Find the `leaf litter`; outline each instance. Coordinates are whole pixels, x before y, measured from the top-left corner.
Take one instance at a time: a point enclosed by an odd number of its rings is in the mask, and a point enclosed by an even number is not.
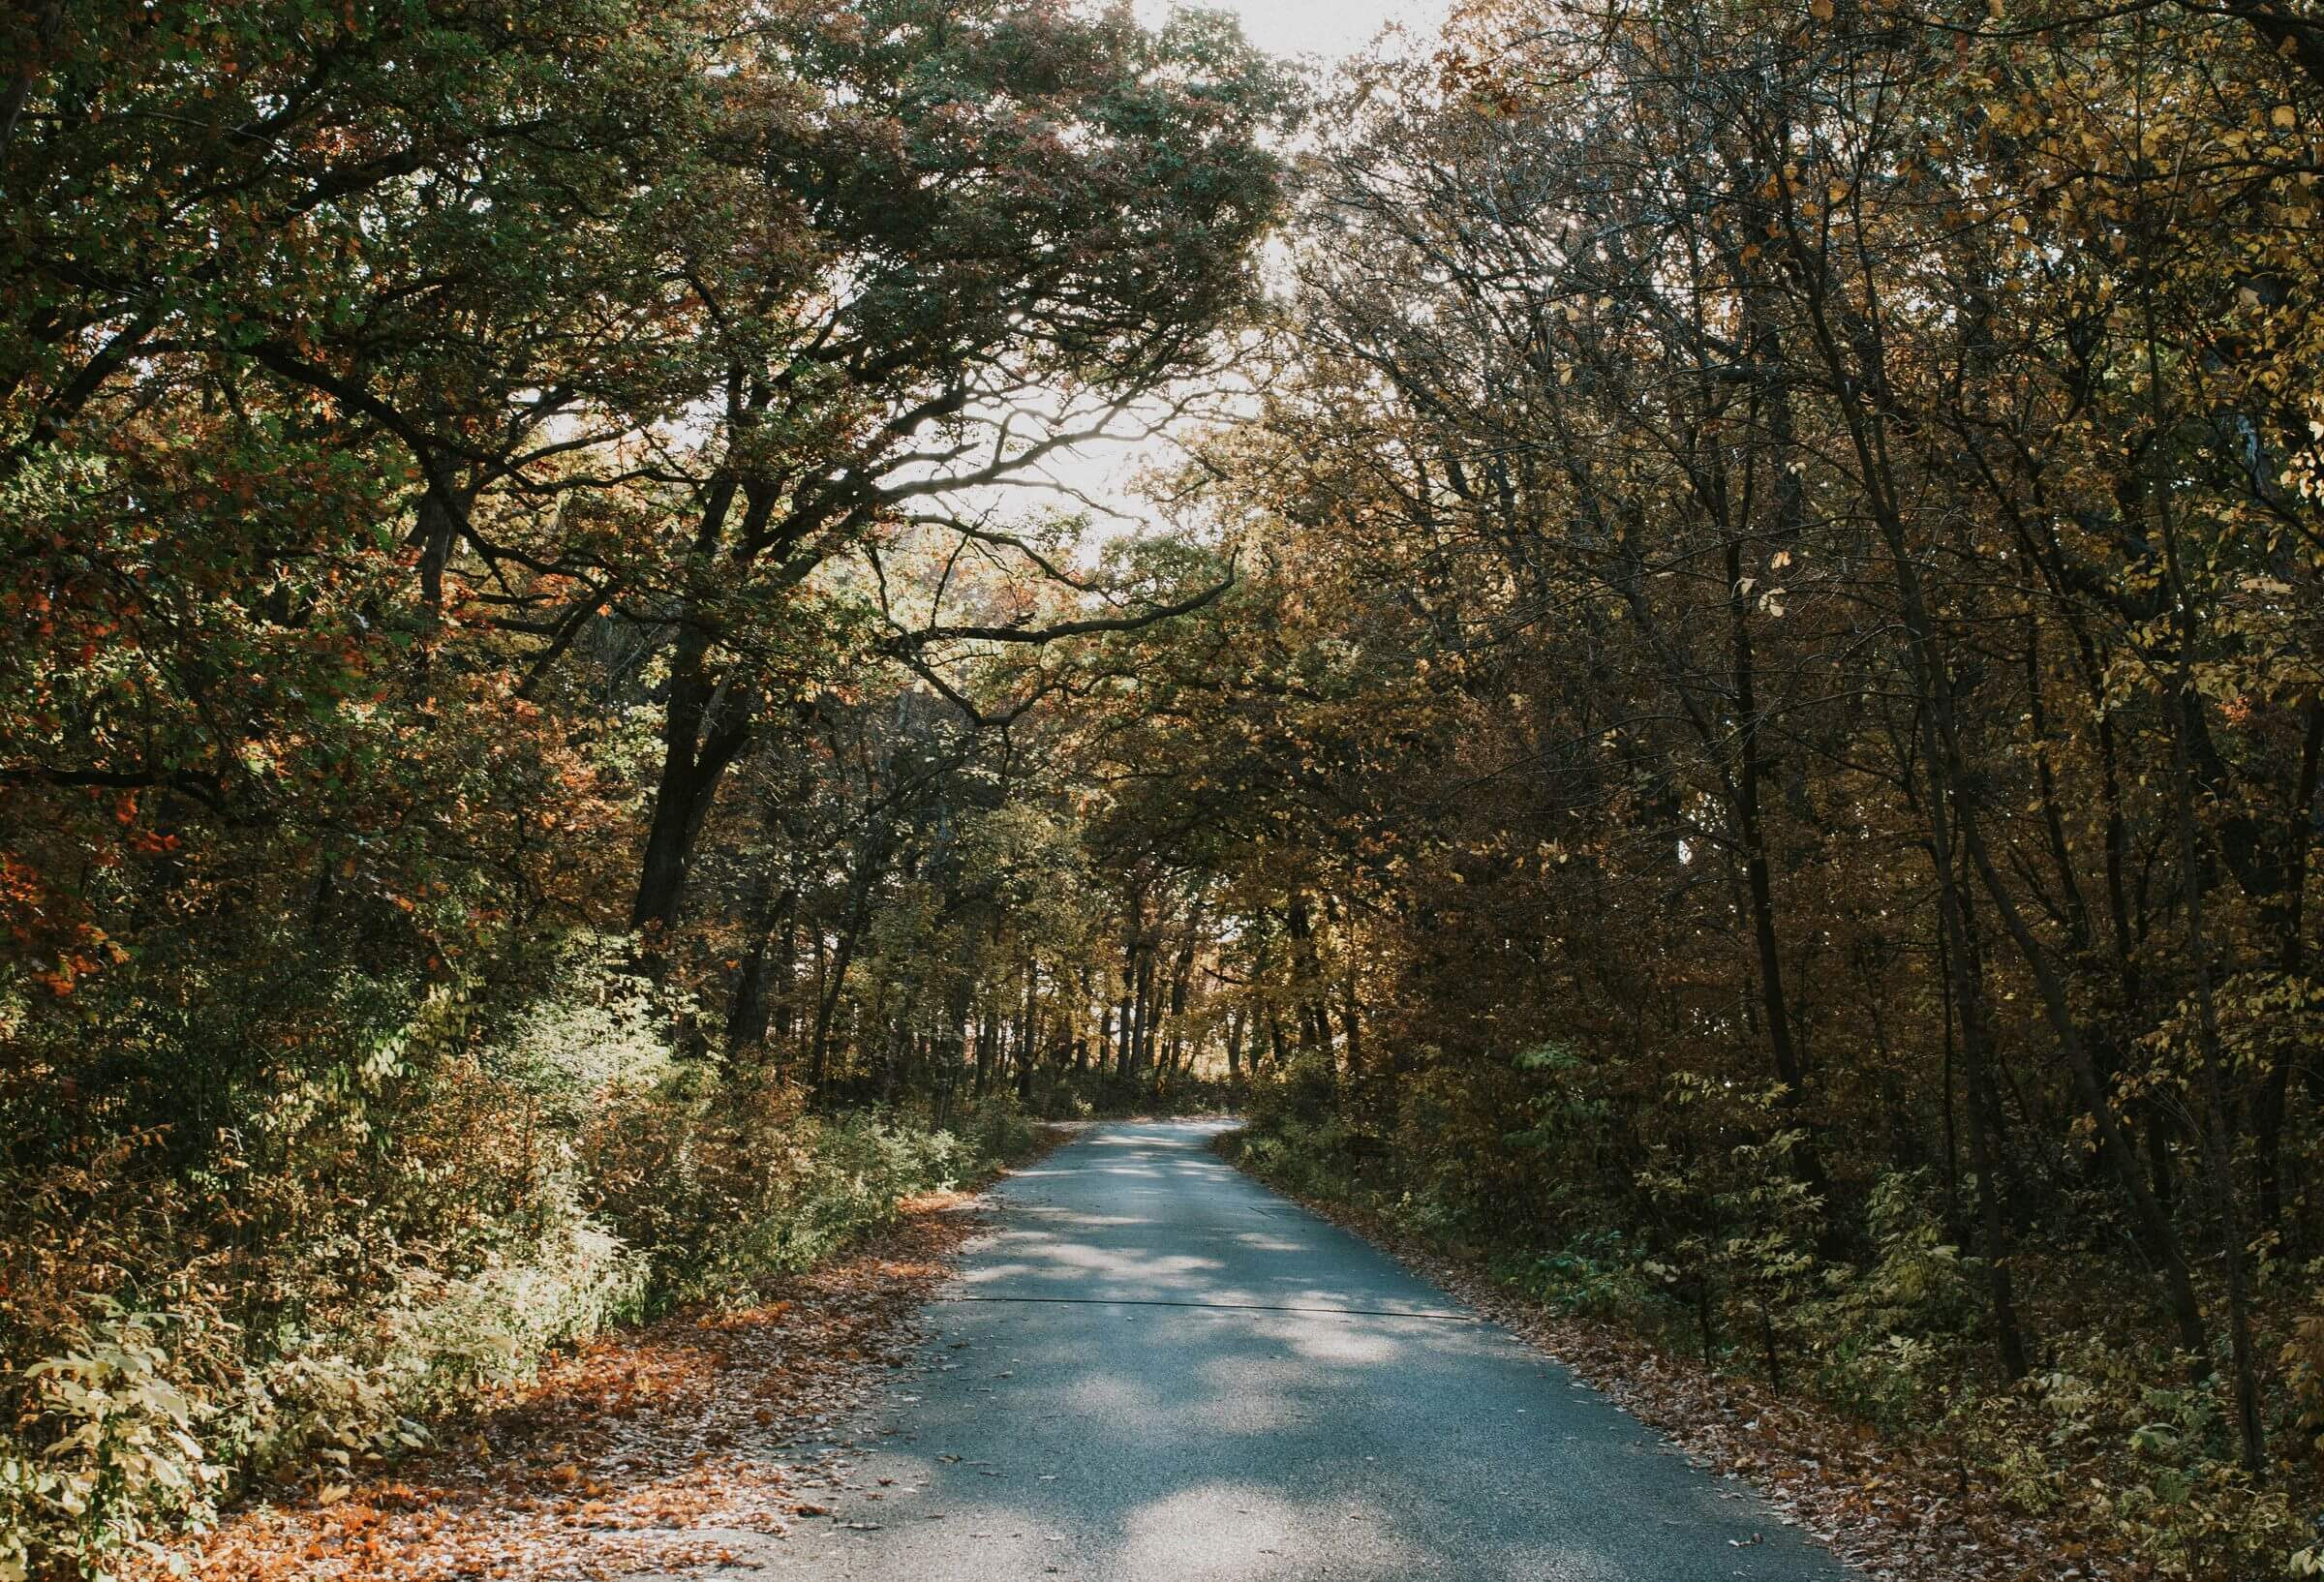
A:
[[[177,1575],[203,1582],[586,1582],[739,1563],[739,1548],[835,1514],[824,1499],[848,1485],[850,1443],[833,1439],[876,1380],[908,1363],[921,1336],[914,1319],[951,1269],[949,1260],[985,1221],[973,1196],[954,1191],[904,1201],[894,1223],[817,1269],[771,1283],[753,1307],[679,1313],[642,1328],[610,1333],[545,1367],[532,1386],[504,1392],[440,1434],[436,1446],[377,1475],[260,1491],[209,1533],[190,1536],[123,1574],[129,1582]]]

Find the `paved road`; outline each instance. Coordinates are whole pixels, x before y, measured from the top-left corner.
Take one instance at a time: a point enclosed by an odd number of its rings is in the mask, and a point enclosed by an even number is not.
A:
[[[1735,1488],[1691,1468],[1665,1443],[1515,1340],[1367,1246],[1231,1170],[1207,1149],[1213,1127],[1170,1123],[1097,1129],[1002,1184],[995,1231],[977,1244],[931,1325],[925,1369],[902,1374],[857,1432],[863,1449],[834,1514],[751,1556],[765,1575],[891,1582],[1013,1582],[1055,1576],[1086,1582],[1406,1582],[1424,1577],[1472,1582],[1846,1582],[1848,1571]]]

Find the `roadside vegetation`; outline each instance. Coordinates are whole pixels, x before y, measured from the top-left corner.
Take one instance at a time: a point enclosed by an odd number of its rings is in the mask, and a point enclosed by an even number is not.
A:
[[[1212,366],[1278,207],[1278,160],[1259,145],[1285,108],[1286,80],[1223,24],[1016,3],[767,6],[719,0],[76,2],[14,8],[0,23],[0,1578],[105,1577],[271,1478],[327,1497],[433,1440],[439,1423],[609,1325],[752,1296],[891,1219],[900,1202],[1022,1155],[1030,1107],[1153,1101],[1151,1070],[1031,1072],[1058,1036],[1033,979],[1091,925],[1064,845],[1055,726],[998,727],[1058,684],[1046,645],[1133,630],[1212,594],[1224,565],[1202,544],[1129,544],[1083,557],[1072,516],[992,506],[1063,440]]]
[[[2008,1580],[2049,1576],[2236,1578],[2305,1574],[2317,1479],[2290,1457],[2274,1486],[2257,1487],[2233,1465],[2216,1380],[2165,1362],[2163,1349],[2095,1323],[2014,1387],[1981,1361],[1990,1337],[1976,1317],[1975,1262],[1952,1239],[1922,1179],[1891,1173],[1876,1188],[1861,1247],[1829,1259],[1766,1232],[1748,1180],[1689,1236],[1630,1202],[1544,1190],[1522,1206],[1475,1193],[1462,1171],[1424,1163],[1436,1151],[1365,1133],[1299,1074],[1255,1087],[1248,1126],[1220,1140],[1222,1152],[1254,1174],[1383,1242],[1541,1344],[1703,1462],[1756,1483],[1804,1526],[1839,1536],[1860,1565],[1900,1574]],[[1497,1162],[1515,1171],[1559,1167],[1524,1147]]]

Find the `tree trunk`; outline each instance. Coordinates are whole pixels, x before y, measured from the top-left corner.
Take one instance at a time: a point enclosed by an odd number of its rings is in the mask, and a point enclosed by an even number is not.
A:
[[[2305,973],[2304,897],[2319,775],[2319,757],[2324,754],[2324,698],[2309,702],[2300,769],[2283,837],[2288,882],[2278,937],[2277,968],[2287,980],[2296,983]],[[2285,1198],[2282,1142],[2294,1059],[2289,1050],[2279,1050],[2263,1085],[2253,1119],[2259,1169],[2259,1220],[2263,1229],[2281,1225]]]
[[[2238,1429],[2244,1470],[2257,1478],[2265,1471],[2265,1440],[2252,1324],[2246,1246],[2234,1176],[2235,1133],[2226,1089],[2226,1057],[2221,1042],[2212,977],[2212,941],[2206,915],[2206,877],[2199,845],[2192,755],[2200,699],[2196,677],[2198,631],[2170,500],[2173,480],[2164,473],[2170,447],[2163,442],[2169,429],[2163,408],[2152,292],[2144,298],[2146,356],[2156,472],[2152,489],[2173,613],[2177,651],[2167,715],[2171,724],[2173,811],[2181,868],[2180,887],[2187,951],[2196,989],[2201,1135],[2221,1239]]]
[[[678,918],[694,846],[724,773],[749,740],[751,723],[750,699],[730,684],[714,684],[706,669],[710,638],[691,624],[683,628],[673,665],[663,729],[663,761],[631,916],[631,928],[648,935],[647,960],[659,962],[662,939]]]
[[[1038,1023],[1038,996],[1039,981],[1037,964],[1028,958],[1024,964],[1025,990],[1020,1025],[1017,1059],[1016,1089],[1020,1101],[1030,1101],[1036,1057]]]
[[[1830,1194],[1816,1139],[1817,1127],[1807,1106],[1806,1079],[1787,1000],[1760,802],[1762,722],[1757,696],[1758,682],[1740,536],[1729,533],[1725,550],[1725,568],[1728,592],[1730,679],[1737,723],[1734,752],[1733,809],[1743,861],[1757,967],[1759,1009],[1778,1079],[1785,1086],[1782,1108],[1791,1123],[1805,1134],[1793,1156],[1801,1184],[1820,1201],[1827,1202]]]
[[[725,1044],[729,1055],[765,1039],[772,1018],[774,996],[769,993],[770,979],[778,970],[788,978],[791,922],[797,892],[786,889],[779,905],[768,904],[773,881],[762,874],[746,913],[749,920],[751,943],[738,970],[729,999]],[[780,968],[777,964],[773,936],[774,915],[779,913],[785,919]]]
[[[1138,1017],[1134,1071],[1142,1072],[1153,1065],[1157,1035],[1156,962],[1153,952],[1147,951],[1140,959],[1136,989]]]
[[[857,942],[858,928],[852,925],[841,937],[837,951],[832,956],[828,980],[818,1006],[808,1060],[808,1080],[810,1091],[818,1091],[824,1083],[830,1037],[835,1013],[841,999]]]

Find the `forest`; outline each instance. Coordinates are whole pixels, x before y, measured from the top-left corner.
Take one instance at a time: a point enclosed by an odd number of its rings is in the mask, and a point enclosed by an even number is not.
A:
[[[1267,55],[1222,12],[1022,0],[32,0],[0,21],[0,1582],[125,1576],[253,1492],[396,1463],[475,1400],[604,1329],[749,1297],[893,1217],[899,1201],[1024,1157],[1044,1119],[1232,1109],[1247,1170],[1475,1262],[1526,1299],[1821,1407],[2043,1522],[2135,1576],[2239,1582],[2324,1570],[2324,969],[2309,955],[2324,722],[2324,14],[2309,0],[1463,0],[1440,31],[1323,67]],[[1149,456],[1128,506],[1076,485],[1072,456],[1127,435]]]

